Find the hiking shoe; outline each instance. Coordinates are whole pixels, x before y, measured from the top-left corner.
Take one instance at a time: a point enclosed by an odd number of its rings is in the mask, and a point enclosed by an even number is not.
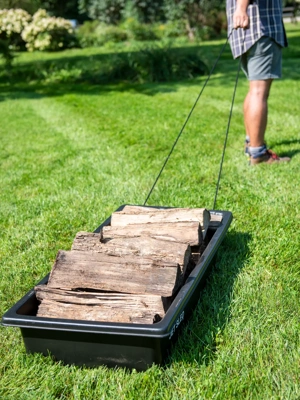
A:
[[[255,158],[251,156],[250,157],[249,165],[255,165],[261,163],[265,163],[270,164],[274,163],[289,162],[291,158],[287,157],[280,157],[272,151],[270,150],[266,150],[266,152],[262,155],[258,157]]]

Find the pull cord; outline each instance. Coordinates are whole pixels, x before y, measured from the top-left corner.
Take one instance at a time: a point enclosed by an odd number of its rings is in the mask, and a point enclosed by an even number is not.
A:
[[[230,126],[233,109],[233,107],[235,99],[236,91],[238,83],[240,70],[241,68],[241,62],[242,58],[240,55],[238,67],[236,75],[235,84],[232,98],[230,111],[228,121],[225,137],[223,149],[220,165],[218,178],[216,188],[213,206],[213,210],[215,210],[216,206],[220,182],[222,170],[224,159],[227,142]],[[245,42],[246,34],[244,30],[243,31],[243,46],[245,49]],[[231,35],[233,31],[232,29],[231,33]]]
[[[234,89],[232,99],[230,111],[228,121],[225,137],[220,165],[218,178],[217,182],[216,189],[213,206],[213,210],[215,210],[217,199],[219,187],[221,176],[223,164],[225,153],[227,142],[230,126],[234,103],[236,91],[238,83],[240,70],[241,64],[241,56],[240,58],[238,68],[236,76]]]
[[[226,47],[233,30],[232,30],[228,36],[225,43],[222,48],[205,82],[199,94],[184,123],[166,159],[158,175],[155,180],[154,184],[149,192],[143,205],[147,205],[146,204],[154,189],[167,163],[176,145],[186,126],[199,100],[217,64]]]

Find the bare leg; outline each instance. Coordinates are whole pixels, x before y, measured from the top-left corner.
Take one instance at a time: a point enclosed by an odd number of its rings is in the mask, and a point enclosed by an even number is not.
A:
[[[267,125],[268,109],[268,103],[267,103],[272,82],[272,78],[267,80],[250,81],[249,91],[245,99],[244,104],[244,121],[245,125],[246,133],[250,138],[250,145],[253,147],[258,147],[264,145],[264,138]]]

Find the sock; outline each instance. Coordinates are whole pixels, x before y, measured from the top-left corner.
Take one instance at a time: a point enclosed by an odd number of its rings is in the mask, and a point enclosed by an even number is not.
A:
[[[247,135],[246,134],[245,141],[246,143],[250,143],[250,137]]]
[[[249,151],[250,155],[254,158],[257,158],[265,154],[267,150],[267,148],[265,144],[264,145],[257,147],[253,147],[249,146]]]

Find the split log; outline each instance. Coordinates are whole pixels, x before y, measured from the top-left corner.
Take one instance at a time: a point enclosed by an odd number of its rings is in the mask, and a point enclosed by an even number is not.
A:
[[[160,296],[150,295],[137,295],[116,293],[94,292],[81,292],[67,291],[51,288],[47,285],[39,285],[35,287],[36,298],[41,302],[38,308],[37,316],[42,317],[95,321],[110,322],[136,323],[151,324],[160,320],[164,317],[169,300]]]
[[[112,213],[111,218],[111,226],[125,226],[135,224],[165,223],[196,221],[201,224],[203,235],[205,236],[210,220],[210,214],[208,210],[204,208],[168,208],[164,209],[140,206],[125,206],[123,210]]]
[[[124,226],[106,226],[102,228],[101,232],[100,240],[104,242],[109,239],[112,239],[125,237],[129,238],[134,237],[147,236],[159,240],[184,243],[192,246],[196,246],[201,244],[203,240],[201,225],[196,221],[191,221],[189,222],[165,223],[137,224],[133,227],[132,225]]]
[[[158,261],[163,261],[178,263],[184,277],[187,266],[191,260],[191,246],[181,243],[167,242],[155,239],[148,236],[130,237],[124,237],[112,239],[107,239],[103,242],[100,242],[100,234],[85,232],[78,232],[73,242],[72,249],[74,251],[92,251],[119,257],[126,255],[131,255],[137,257],[143,257]]]
[[[95,252],[81,251],[64,251],[60,250],[58,254],[50,275],[48,286],[52,288],[58,288],[67,290],[88,289],[100,290],[136,294],[152,294],[164,297],[170,297],[177,291],[182,282],[182,275],[180,267],[178,263],[154,260],[130,256],[117,257]]]
[[[71,250],[74,251],[91,251],[100,252],[103,247],[102,243],[100,241],[101,237],[101,233],[95,233],[82,231],[77,233],[74,240],[72,244]]]
[[[223,219],[223,216],[221,212],[211,212],[210,215],[210,221],[209,226],[217,228],[221,223]]]

